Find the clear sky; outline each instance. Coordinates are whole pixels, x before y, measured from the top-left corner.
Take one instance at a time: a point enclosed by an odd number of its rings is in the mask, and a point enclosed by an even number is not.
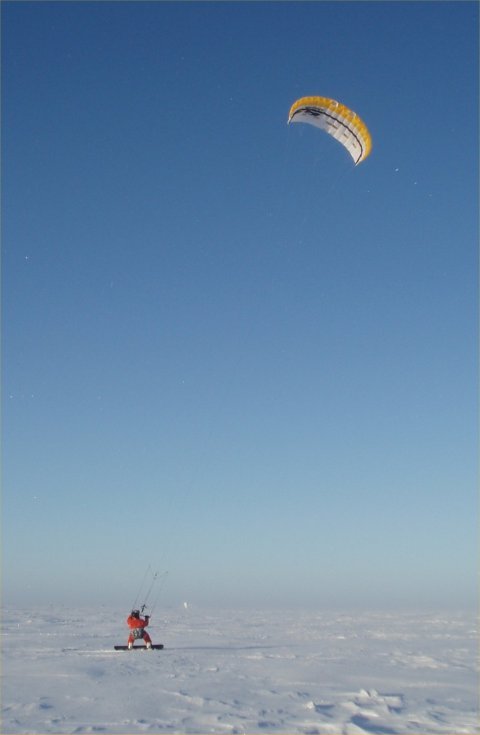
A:
[[[431,607],[474,605],[477,550],[478,3],[452,2],[2,2],[3,310],[3,476],[4,602],[15,605],[52,602],[131,605],[147,563],[169,571],[162,604],[198,603],[224,606]],[[368,125],[374,142],[371,156],[357,168],[339,143],[310,125],[286,125],[290,104],[306,94],[333,97],[354,109]]]

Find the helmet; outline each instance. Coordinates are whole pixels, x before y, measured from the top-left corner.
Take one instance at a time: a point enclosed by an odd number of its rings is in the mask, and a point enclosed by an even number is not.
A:
[[[141,617],[140,616],[140,611],[138,610],[132,610],[131,616],[137,618]]]

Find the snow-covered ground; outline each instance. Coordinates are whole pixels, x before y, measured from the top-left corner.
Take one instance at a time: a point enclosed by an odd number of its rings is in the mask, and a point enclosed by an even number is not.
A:
[[[213,611],[182,609],[157,614],[150,629],[154,642],[164,642],[164,651],[114,652],[113,644],[126,642],[125,611],[44,608],[40,610],[3,611],[2,694],[2,733],[306,733],[449,733],[478,733],[478,672],[476,618],[468,614],[342,614],[289,611]]]

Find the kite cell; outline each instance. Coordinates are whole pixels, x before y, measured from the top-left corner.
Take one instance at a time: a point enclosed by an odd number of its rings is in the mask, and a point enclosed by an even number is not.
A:
[[[326,97],[311,96],[298,99],[292,106],[289,113],[288,123],[295,122],[301,122],[311,124],[325,131],[332,136],[345,147],[352,157],[357,166],[371,153],[372,143],[370,134],[365,124],[356,113],[337,101]]]

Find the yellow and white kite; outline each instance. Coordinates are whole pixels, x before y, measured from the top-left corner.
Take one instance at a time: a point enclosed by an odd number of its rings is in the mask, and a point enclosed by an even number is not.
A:
[[[357,166],[371,153],[372,143],[370,134],[365,124],[357,114],[342,104],[330,98],[315,96],[299,98],[292,106],[289,113],[288,122],[301,122],[313,125],[325,131],[332,136],[345,147],[352,157]]]

